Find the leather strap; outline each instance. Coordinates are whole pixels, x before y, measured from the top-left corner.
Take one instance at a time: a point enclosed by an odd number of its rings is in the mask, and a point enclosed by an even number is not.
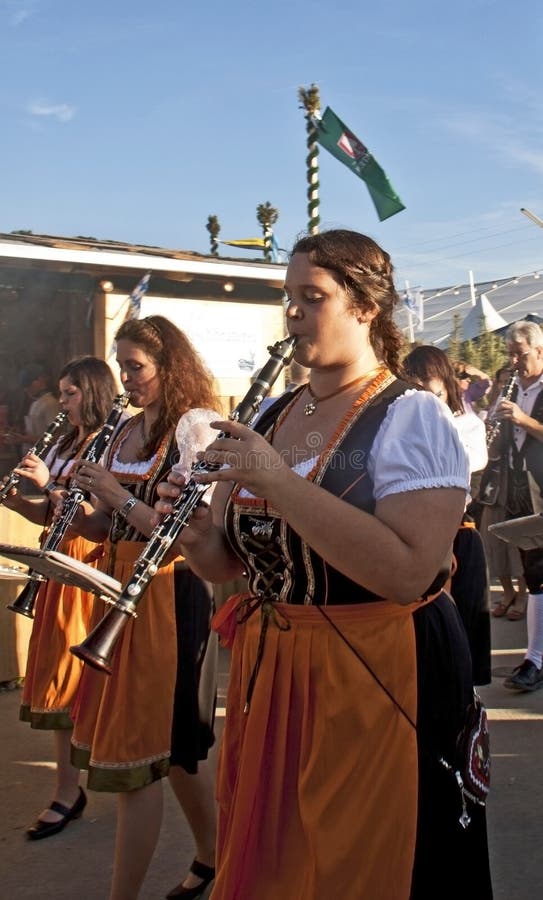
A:
[[[190,871],[195,875],[200,878],[204,880],[210,880],[215,877],[215,868],[209,866],[201,862],[196,859],[194,859],[190,867]]]
[[[49,809],[54,812],[58,813],[64,817],[67,817],[71,815],[73,808],[69,808],[66,806],[56,801],[54,801],[49,804]]]

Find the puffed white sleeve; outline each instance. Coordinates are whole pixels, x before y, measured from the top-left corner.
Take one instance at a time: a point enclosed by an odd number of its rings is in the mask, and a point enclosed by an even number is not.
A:
[[[220,420],[223,416],[216,411],[200,408],[193,408],[181,417],[176,428],[176,437],[179,453],[179,460],[174,467],[176,473],[188,479],[192,465],[196,460],[196,453],[205,449],[217,436],[218,432],[210,427],[210,422]]]
[[[379,500],[387,495],[437,487],[454,487],[469,491],[469,462],[456,430],[452,414],[448,407],[431,393],[426,391],[409,390],[392,403],[374,441],[368,461],[368,471],[373,480],[375,500]]]

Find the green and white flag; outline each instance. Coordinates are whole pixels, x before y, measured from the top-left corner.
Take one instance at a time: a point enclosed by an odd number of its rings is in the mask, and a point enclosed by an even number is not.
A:
[[[363,143],[345,125],[328,106],[321,119],[316,121],[318,142],[366,183],[378,215],[381,221],[399,212],[405,208],[389,181],[385,173]]]

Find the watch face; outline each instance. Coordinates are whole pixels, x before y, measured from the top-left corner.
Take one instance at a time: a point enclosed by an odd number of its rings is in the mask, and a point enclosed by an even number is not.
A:
[[[138,500],[132,496],[128,498],[118,512],[122,517],[126,517],[131,510],[136,504]]]

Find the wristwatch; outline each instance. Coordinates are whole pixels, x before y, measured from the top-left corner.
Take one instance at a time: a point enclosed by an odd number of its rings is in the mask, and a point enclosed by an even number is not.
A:
[[[120,508],[116,512],[116,516],[122,520],[126,520],[131,510],[134,508],[138,501],[137,497],[130,495]]]
[[[47,496],[49,496],[51,492],[56,491],[54,490],[59,490],[59,485],[53,480],[51,480],[43,489],[43,493]]]

